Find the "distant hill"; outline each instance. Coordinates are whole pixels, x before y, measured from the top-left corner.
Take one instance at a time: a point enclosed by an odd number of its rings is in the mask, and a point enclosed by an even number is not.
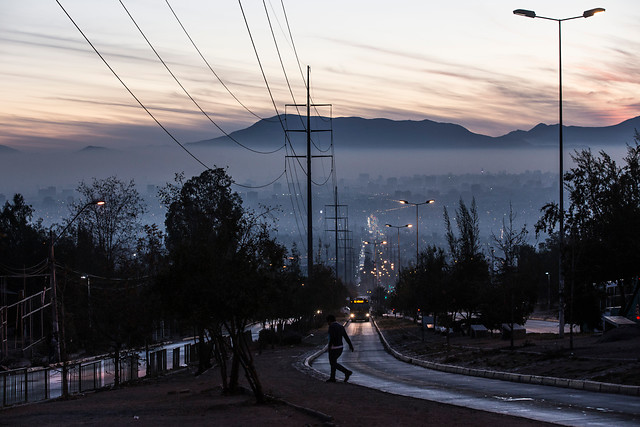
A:
[[[603,127],[592,127],[564,126],[563,139],[565,145],[569,146],[590,146],[594,145],[605,146],[623,145],[632,142],[635,134],[635,130],[640,128],[640,116],[638,116],[615,125]],[[518,130],[497,138],[504,141],[508,144],[511,141],[520,141],[534,146],[557,145],[558,137],[558,124],[553,125],[539,124],[528,131]]]
[[[21,152],[20,151],[10,147],[4,145],[0,145],[0,154],[17,153]]]
[[[87,153],[100,152],[111,151],[111,150],[105,147],[99,146],[92,146],[90,145],[78,150],[78,153]]]
[[[342,148],[388,148],[405,149],[428,148],[438,149],[499,148],[526,148],[556,145],[558,140],[558,125],[540,124],[528,131],[517,130],[502,136],[494,137],[474,133],[459,125],[450,123],[442,123],[429,120],[415,121],[398,121],[386,119],[365,119],[357,117],[339,117],[332,120],[335,141]],[[623,145],[632,141],[636,129],[640,129],[640,116],[615,125],[604,127],[589,127],[565,126],[564,142],[567,147],[576,147],[586,145]],[[284,144],[282,126],[276,116],[258,121],[250,127],[231,133],[230,136],[245,145],[260,149],[272,149]],[[227,136],[187,144],[201,147],[225,145],[233,143]],[[288,129],[303,130],[299,118],[293,114],[282,118],[288,125]],[[320,120],[316,118],[311,129],[329,129],[328,119]]]
[[[334,135],[339,141],[340,147],[349,148],[468,148],[474,147],[483,148],[513,146],[523,147],[528,144],[518,141],[503,141],[484,135],[474,133],[459,125],[448,123],[441,123],[429,120],[417,121],[396,121],[388,119],[365,119],[357,117],[341,117],[332,119]],[[229,135],[241,143],[256,147],[276,147],[284,143],[282,126],[276,117],[261,120],[247,128],[232,133]],[[217,138],[191,143],[192,146],[212,146],[232,143],[228,137]],[[299,118],[289,114],[284,120],[289,124],[288,129],[302,129]],[[320,120],[316,119],[316,123],[312,123],[312,129],[329,129],[328,119]]]

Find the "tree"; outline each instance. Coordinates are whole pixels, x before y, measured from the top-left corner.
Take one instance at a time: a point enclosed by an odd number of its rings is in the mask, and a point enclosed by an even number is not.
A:
[[[238,391],[238,374],[241,366],[259,403],[264,400],[264,393],[246,339],[245,330],[251,320],[260,320],[276,312],[273,298],[278,295],[278,287],[286,281],[285,262],[286,250],[271,238],[272,225],[267,222],[268,212],[256,213],[244,211],[239,195],[231,190],[232,180],[222,168],[209,169],[185,182],[181,175],[176,176],[176,183],[168,185],[161,193],[168,210],[165,222],[167,233],[166,242],[171,268],[160,289],[169,308],[181,317],[189,320],[198,333],[200,345],[200,370],[209,364],[205,337],[210,336],[219,367],[224,390],[231,393]],[[227,352],[231,352],[231,366],[227,364]],[[222,332],[227,332],[231,338],[228,342]]]
[[[469,321],[473,314],[477,312],[481,301],[482,295],[486,290],[489,282],[489,275],[488,264],[480,249],[478,217],[475,199],[473,199],[469,209],[461,198],[456,213],[456,219],[459,236],[455,235],[447,209],[444,209],[444,217],[450,257],[448,296],[449,300],[446,304],[453,320],[458,313],[462,315]]]
[[[141,226],[140,217],[146,211],[146,207],[136,188],[133,180],[126,183],[113,176],[105,179],[94,179],[90,185],[82,181],[76,190],[82,195],[81,199],[72,205],[72,211],[81,212],[76,221],[79,235],[85,233],[91,240],[97,251],[97,255],[102,259],[100,269],[106,274],[113,274],[116,269],[132,255]],[[90,205],[88,209],[83,208],[94,201],[104,201],[105,205],[99,206]]]
[[[588,149],[575,152],[572,157],[576,166],[565,174],[564,179],[570,202],[568,210],[565,214],[566,230],[564,253],[564,267],[570,286],[565,287],[565,300],[569,306],[569,321],[573,324],[583,324],[593,327],[599,323],[598,284],[614,280],[619,284],[622,297],[629,293],[633,277],[637,276],[640,263],[640,137],[636,131],[634,144],[627,147],[627,154],[623,166],[619,166],[606,152],[600,151],[598,157]],[[558,222],[558,206],[551,202],[543,207],[543,216],[536,226],[536,231],[553,232]],[[628,302],[623,300],[623,310]]]
[[[57,261],[63,261],[66,267],[64,284],[68,282],[72,286],[64,286],[59,298],[63,303],[61,309],[65,335],[60,337],[62,343],[93,344],[113,349],[117,373],[119,372],[120,354],[124,347],[142,343],[142,336],[150,332],[151,300],[145,293],[148,289],[149,279],[141,280],[140,270],[134,269],[136,244],[140,228],[140,217],[145,211],[145,206],[135,187],[133,180],[127,183],[112,177],[100,180],[94,178],[92,184],[80,183],[77,190],[82,197],[71,206],[71,218],[66,220],[66,225],[58,234],[56,245]],[[72,269],[94,277],[91,296],[88,282],[69,277]],[[112,279],[102,283],[95,276],[108,276]],[[130,276],[124,279],[114,279],[118,276]],[[97,206],[96,201],[106,202]],[[84,337],[91,341],[79,341]]]
[[[510,203],[509,216],[503,219],[502,229],[499,236],[493,234],[493,239],[497,247],[503,253],[497,257],[498,264],[497,273],[489,289],[485,294],[486,299],[483,305],[482,315],[484,323],[492,329],[499,327],[503,323],[509,323],[512,332],[510,336],[511,347],[515,346],[513,330],[515,324],[523,324],[528,316],[533,310],[535,303],[535,276],[531,275],[529,271],[525,271],[525,257],[532,256],[533,248],[527,245],[527,236],[528,232],[525,225],[520,230],[514,227],[515,214]]]
[[[400,311],[415,316],[419,310],[424,313],[445,314],[449,308],[447,304],[447,266],[444,250],[435,246],[430,246],[419,253],[418,264],[413,268],[401,269],[400,278],[394,292],[394,302]]]
[[[3,264],[18,267],[34,265],[47,256],[48,245],[42,244],[48,240],[40,219],[34,223],[32,220],[34,209],[26,203],[22,194],[15,194],[11,202],[7,201],[0,212],[0,258]]]

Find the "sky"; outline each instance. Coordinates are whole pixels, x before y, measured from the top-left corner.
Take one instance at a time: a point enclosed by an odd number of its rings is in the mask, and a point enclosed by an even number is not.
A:
[[[640,24],[640,4],[635,0],[531,0],[451,1],[397,0],[393,2],[372,0],[283,0],[286,20],[281,0],[168,0],[58,0],[107,63],[103,62],[56,1],[28,0],[0,0],[0,144],[22,150],[75,150],[91,144],[112,148],[170,145],[174,142],[126,89],[123,84],[181,144],[215,137],[249,126],[260,118],[293,111],[285,104],[304,103],[306,68],[311,68],[311,92],[314,103],[331,104],[332,117],[353,116],[407,120],[431,120],[456,123],[478,133],[496,136],[518,129],[528,130],[539,123],[558,123],[558,23],[513,15],[514,8],[533,9],[540,16],[564,18],[582,15],[584,10],[602,6],[607,12],[562,23],[564,125],[607,126],[640,115]],[[146,42],[128,12],[178,81],[179,85]],[[217,76],[209,69],[181,27],[171,8]],[[200,105],[195,107],[183,89]]]

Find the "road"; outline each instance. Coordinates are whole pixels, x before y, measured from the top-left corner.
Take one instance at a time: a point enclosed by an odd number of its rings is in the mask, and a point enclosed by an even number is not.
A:
[[[528,319],[524,326],[527,333],[553,333],[557,334],[559,330],[559,321],[554,321],[536,320]],[[564,327],[564,332],[568,334],[570,331],[570,326],[566,323]],[[574,327],[574,331],[576,330]]]
[[[346,327],[356,349],[352,354],[347,350],[340,359],[342,364],[355,372],[349,382],[391,393],[482,410],[570,426],[640,426],[640,397],[600,393],[553,387],[518,383],[452,374],[427,369],[399,361],[385,351],[372,324],[366,323],[351,323]],[[328,357],[324,353],[312,363],[312,368],[329,375]],[[338,380],[342,379],[339,372]]]

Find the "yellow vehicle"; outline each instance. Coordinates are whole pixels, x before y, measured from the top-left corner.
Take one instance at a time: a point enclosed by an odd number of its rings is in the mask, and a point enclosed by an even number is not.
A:
[[[350,319],[353,321],[369,321],[370,313],[369,314],[370,307],[368,298],[364,297],[358,297],[350,300]]]

